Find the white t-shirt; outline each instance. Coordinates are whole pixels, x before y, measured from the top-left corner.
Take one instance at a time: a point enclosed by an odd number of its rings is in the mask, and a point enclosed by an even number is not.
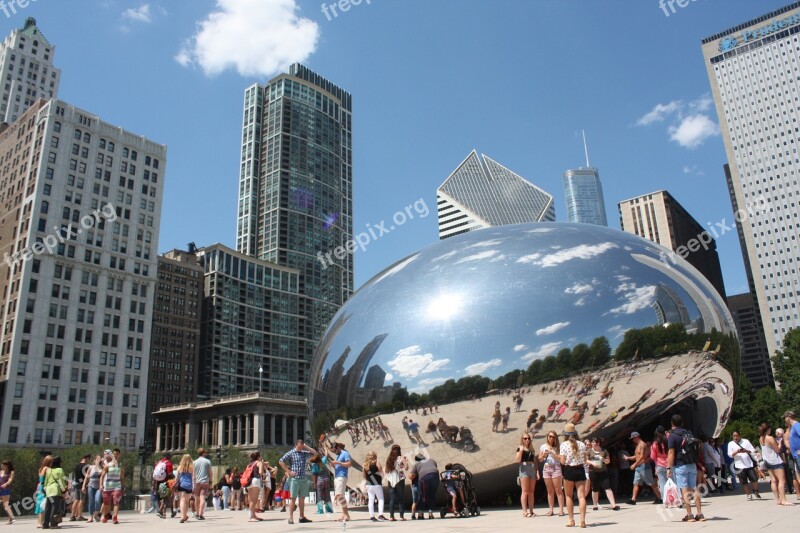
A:
[[[728,456],[734,458],[734,465],[740,470],[754,467],[753,461],[747,453],[740,453],[734,456],[734,453],[740,450],[740,447],[754,455],[755,451],[751,443],[747,439],[741,438],[738,444],[733,440],[728,443]]]
[[[586,449],[585,443],[578,441],[576,443],[578,450],[578,456],[574,455],[570,441],[567,441],[560,444],[560,455],[564,456],[565,460],[564,464],[568,466],[583,466]]]
[[[547,455],[546,460],[545,458],[544,464],[549,465],[560,464],[558,460],[557,460],[551,455]],[[540,448],[540,454],[547,450],[551,450],[554,452],[558,452],[558,450],[553,448],[547,444],[542,444]]]

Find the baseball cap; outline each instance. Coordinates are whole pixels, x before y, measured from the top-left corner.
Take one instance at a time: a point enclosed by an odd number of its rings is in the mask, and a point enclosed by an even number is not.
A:
[[[630,438],[631,439],[640,438],[640,434],[639,433],[634,431],[634,432],[631,433]]]
[[[112,456],[112,451],[109,449],[105,449],[103,453],[104,456]]]

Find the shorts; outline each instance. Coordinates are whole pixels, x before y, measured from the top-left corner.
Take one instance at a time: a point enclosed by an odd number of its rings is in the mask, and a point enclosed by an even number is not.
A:
[[[0,489],[0,497],[10,496],[11,492],[11,489],[9,488],[5,488],[7,489]]]
[[[73,501],[82,501],[85,497],[85,496],[82,492],[82,483],[81,485],[77,485],[73,488],[72,493],[73,497]],[[0,497],[4,494],[0,493]]]
[[[593,492],[605,491],[610,489],[610,478],[609,474],[607,470],[604,471],[590,472],[589,477],[591,484]]]
[[[335,477],[334,482],[334,494],[338,496],[347,496],[347,477],[339,476],[340,477]]]
[[[209,483],[207,482],[203,483],[199,482],[194,484],[193,491],[192,491],[195,496],[204,499],[207,497],[209,490]]]
[[[551,464],[545,463],[543,470],[543,479],[554,479],[563,477],[561,464],[555,463]]]
[[[262,478],[255,476],[251,479],[249,487],[247,488],[257,488],[261,489],[263,484]]]
[[[781,471],[784,467],[784,463],[773,464],[775,465],[765,462],[765,466],[767,470],[777,470],[781,469]]]
[[[282,499],[282,500],[286,500],[290,499],[290,491],[288,490],[280,490],[279,492]]]
[[[309,496],[309,480],[306,478],[292,478],[290,482],[290,497],[293,499],[297,497],[301,498],[305,498]]]
[[[565,465],[563,468],[563,476],[565,480],[573,482],[582,482],[586,480],[586,475],[584,467],[581,465],[573,466],[569,466]]]
[[[520,464],[518,474],[519,478],[529,478],[535,480],[537,479],[537,473],[534,467],[534,463],[529,463],[525,464]]]
[[[411,486],[412,504],[416,504],[421,502],[421,496],[420,491],[418,485],[414,484]]]
[[[751,467],[752,468],[746,468],[740,471],[737,476],[741,484],[755,483],[758,481],[758,477],[755,471],[755,468]]]
[[[117,506],[119,505],[123,495],[122,489],[114,489],[110,490],[102,490],[102,503],[106,505],[112,505]]]
[[[652,486],[654,482],[651,469],[649,464],[645,463],[640,465],[635,469],[634,474],[634,478],[633,485]]]
[[[675,482],[679,489],[696,489],[697,485],[697,468],[695,464],[689,464],[685,465],[675,465],[673,474],[674,476]]]

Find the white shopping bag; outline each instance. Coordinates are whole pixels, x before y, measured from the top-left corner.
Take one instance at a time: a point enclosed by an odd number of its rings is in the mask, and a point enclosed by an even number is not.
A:
[[[663,500],[665,508],[678,508],[682,503],[681,493],[674,481],[670,477],[667,481],[664,486]]]

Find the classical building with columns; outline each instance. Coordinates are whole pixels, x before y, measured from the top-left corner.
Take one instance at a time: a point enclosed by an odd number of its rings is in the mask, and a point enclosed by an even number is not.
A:
[[[297,438],[309,438],[310,432],[307,417],[307,402],[292,396],[261,393],[255,392],[195,403],[188,403],[162,407],[153,414],[157,418],[156,430],[155,453],[182,450],[199,446],[212,447],[236,446],[246,450],[262,449],[266,447],[283,447],[293,444]]]

